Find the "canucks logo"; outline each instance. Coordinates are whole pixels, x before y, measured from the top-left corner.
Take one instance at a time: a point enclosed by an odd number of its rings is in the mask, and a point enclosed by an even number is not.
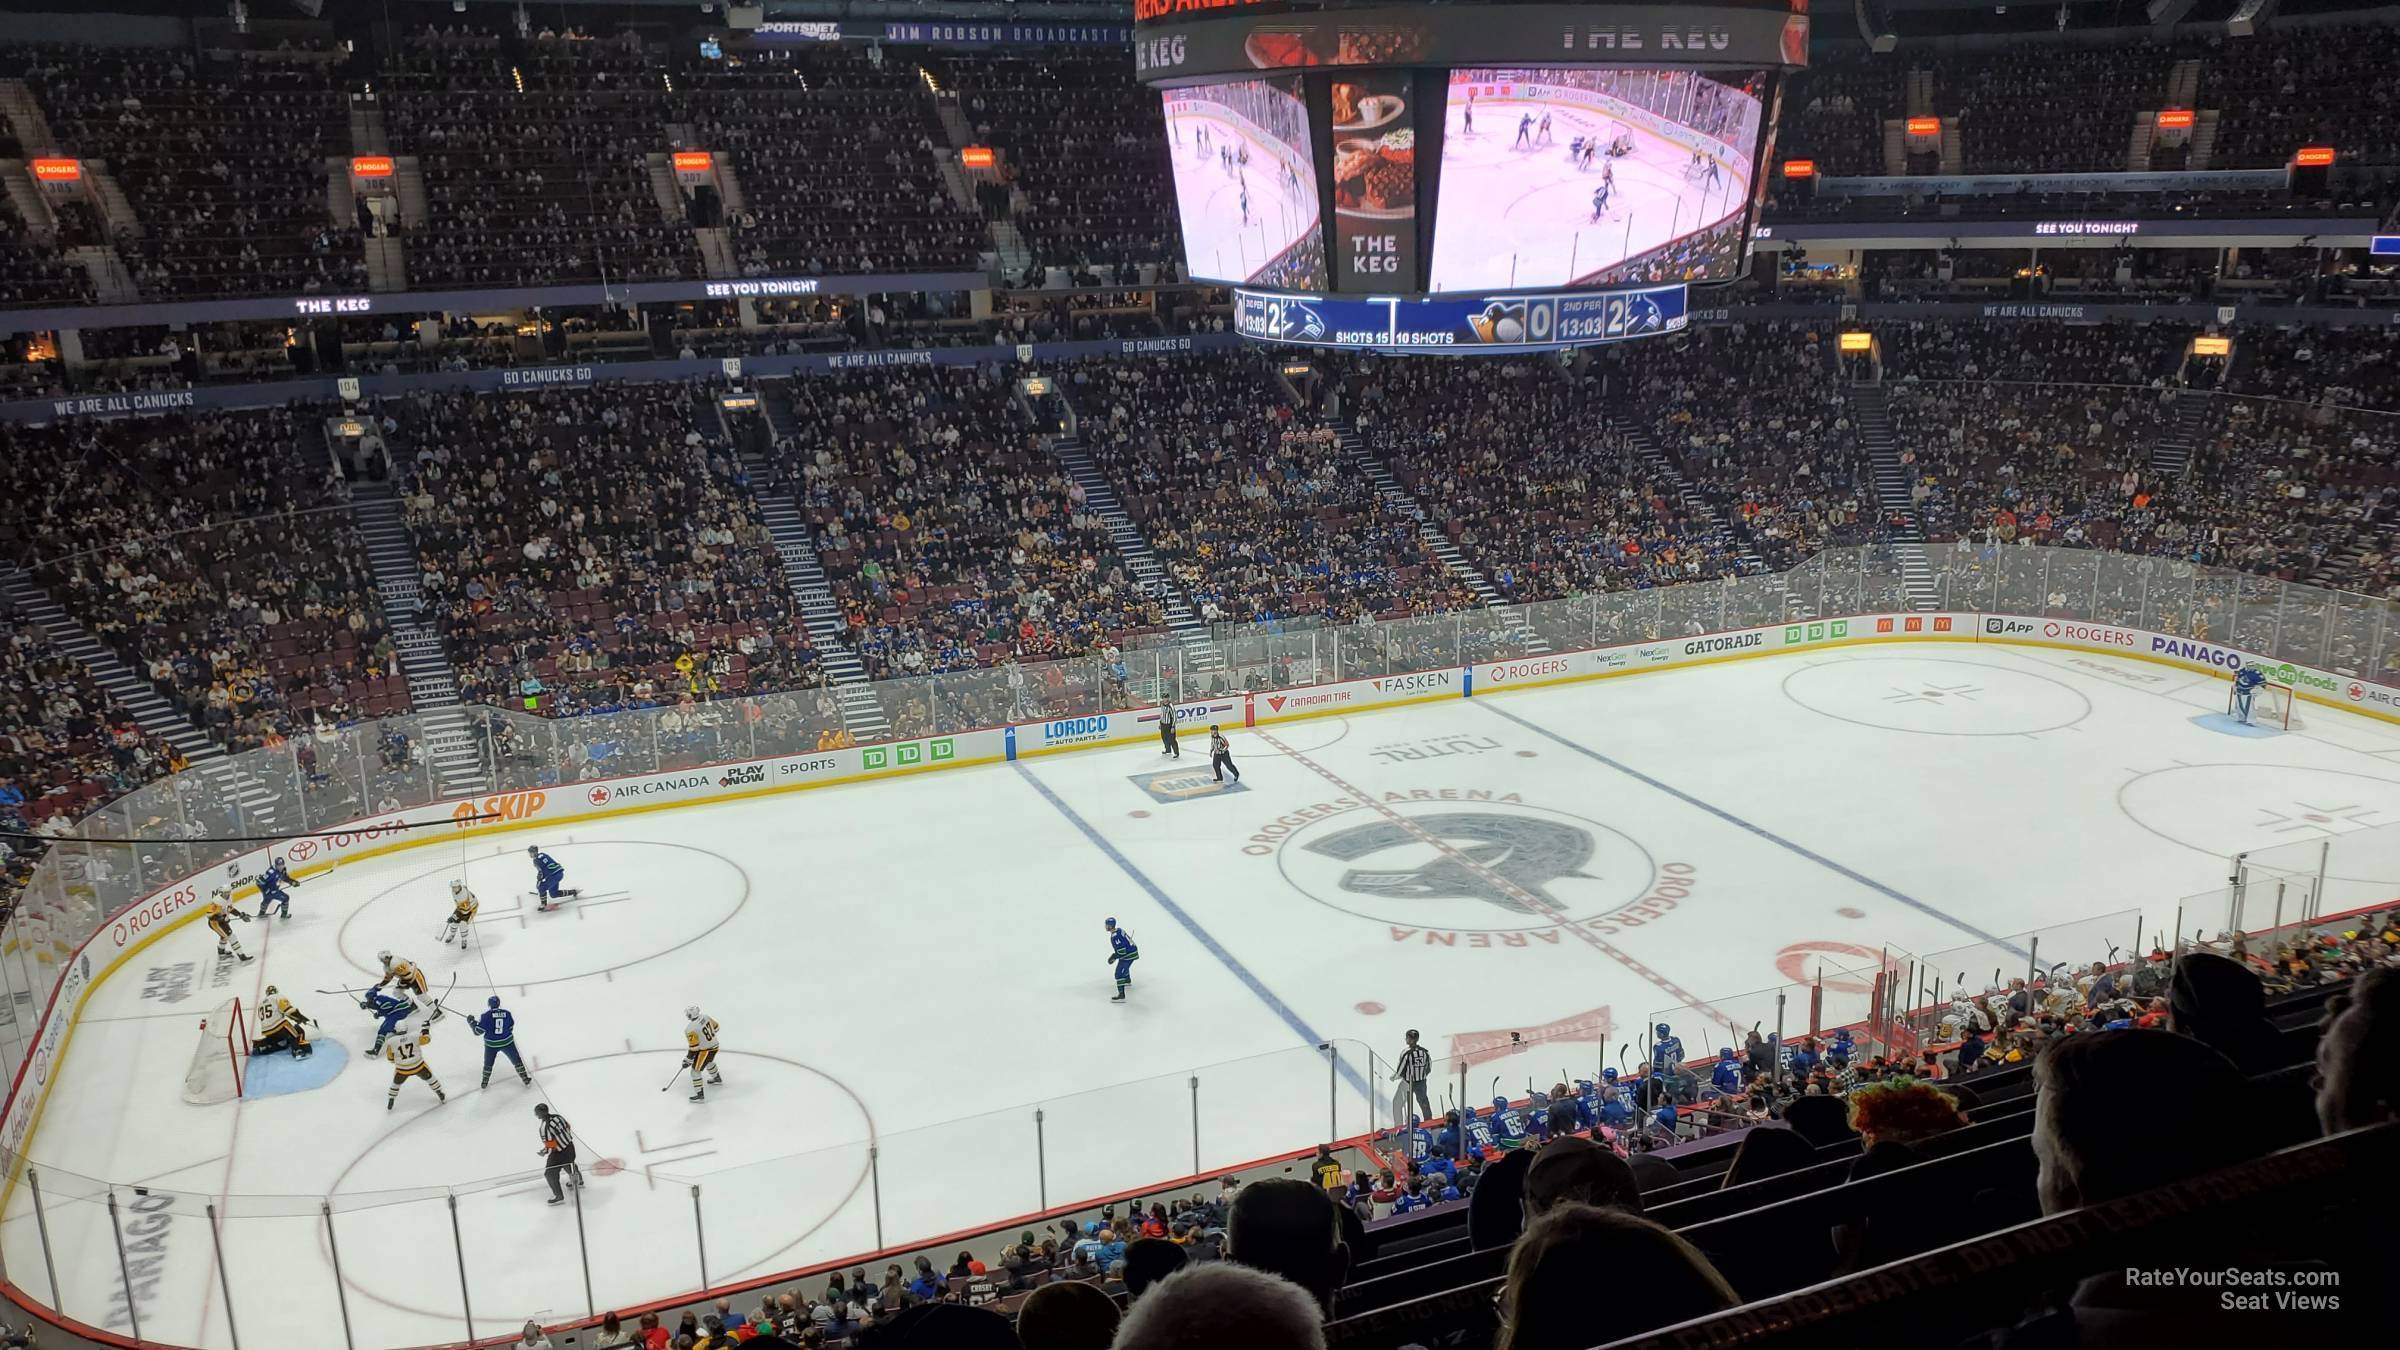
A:
[[[1263,336],[1273,340],[1304,342],[1323,338],[1327,330],[1324,320],[1314,306],[1294,299],[1277,298],[1263,301],[1260,327]]]
[[[1388,794],[1384,807],[1322,817],[1286,834],[1275,849],[1279,872],[1294,890],[1321,904],[1376,923],[1413,928],[1498,932],[1541,929],[1606,916],[1638,901],[1659,874],[1658,865],[1641,845],[1609,825],[1498,794],[1489,802],[1454,800],[1390,800],[1407,794]]]
[[[1626,297],[1623,310],[1618,317],[1619,329],[1618,336],[1628,336],[1659,332],[1665,327],[1665,316],[1654,298],[1646,293]]]

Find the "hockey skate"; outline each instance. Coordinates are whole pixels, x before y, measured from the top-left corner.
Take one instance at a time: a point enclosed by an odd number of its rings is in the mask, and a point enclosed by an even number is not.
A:
[[[696,1087],[688,1100],[695,1102],[701,1102],[705,1101],[705,1089]]]

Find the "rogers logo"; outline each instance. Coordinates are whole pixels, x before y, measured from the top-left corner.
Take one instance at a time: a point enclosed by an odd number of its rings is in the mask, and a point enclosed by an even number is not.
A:
[[[1565,673],[1570,669],[1570,664],[1563,656],[1530,661],[1498,664],[1491,667],[1488,678],[1494,683],[1540,677],[1545,675]]]
[[[609,789],[603,786],[594,786],[587,794],[587,800],[594,805],[604,805],[609,801],[610,797]]]
[[[2133,634],[2126,630],[2077,624],[2063,624],[2053,621],[2044,625],[2043,633],[2048,637],[2130,648],[2137,645]]]

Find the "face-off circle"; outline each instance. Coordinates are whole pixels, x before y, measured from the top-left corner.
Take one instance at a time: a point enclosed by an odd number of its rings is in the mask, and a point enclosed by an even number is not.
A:
[[[2091,703],[2080,691],[2042,674],[1973,662],[1911,656],[1827,659],[1794,670],[1781,681],[1784,694],[1795,704],[1826,717],[1858,725],[1917,734],[1953,736],[1999,736],[2036,734],[2073,725],[2091,714]]]
[[[1657,863],[1639,842],[1605,824],[1555,809],[1518,801],[1428,799],[1390,802],[1316,818],[1286,837],[1276,852],[1277,867],[1292,889],[1330,908],[1387,925],[1469,932],[1526,932],[1582,922],[1626,909],[1642,899],[1661,875]]]

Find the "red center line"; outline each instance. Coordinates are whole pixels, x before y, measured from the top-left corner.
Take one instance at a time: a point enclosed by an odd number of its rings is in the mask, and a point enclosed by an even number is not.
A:
[[[1721,1023],[1727,1023],[1726,1016],[1638,958],[1573,922],[1556,902],[1525,889],[1442,839],[1381,801],[1375,795],[1344,780],[1333,771],[1265,731],[1256,730],[1258,738],[1304,766],[1453,861],[1468,868],[1514,898],[1551,917],[1558,926],[1623,965],[1674,998]]]

